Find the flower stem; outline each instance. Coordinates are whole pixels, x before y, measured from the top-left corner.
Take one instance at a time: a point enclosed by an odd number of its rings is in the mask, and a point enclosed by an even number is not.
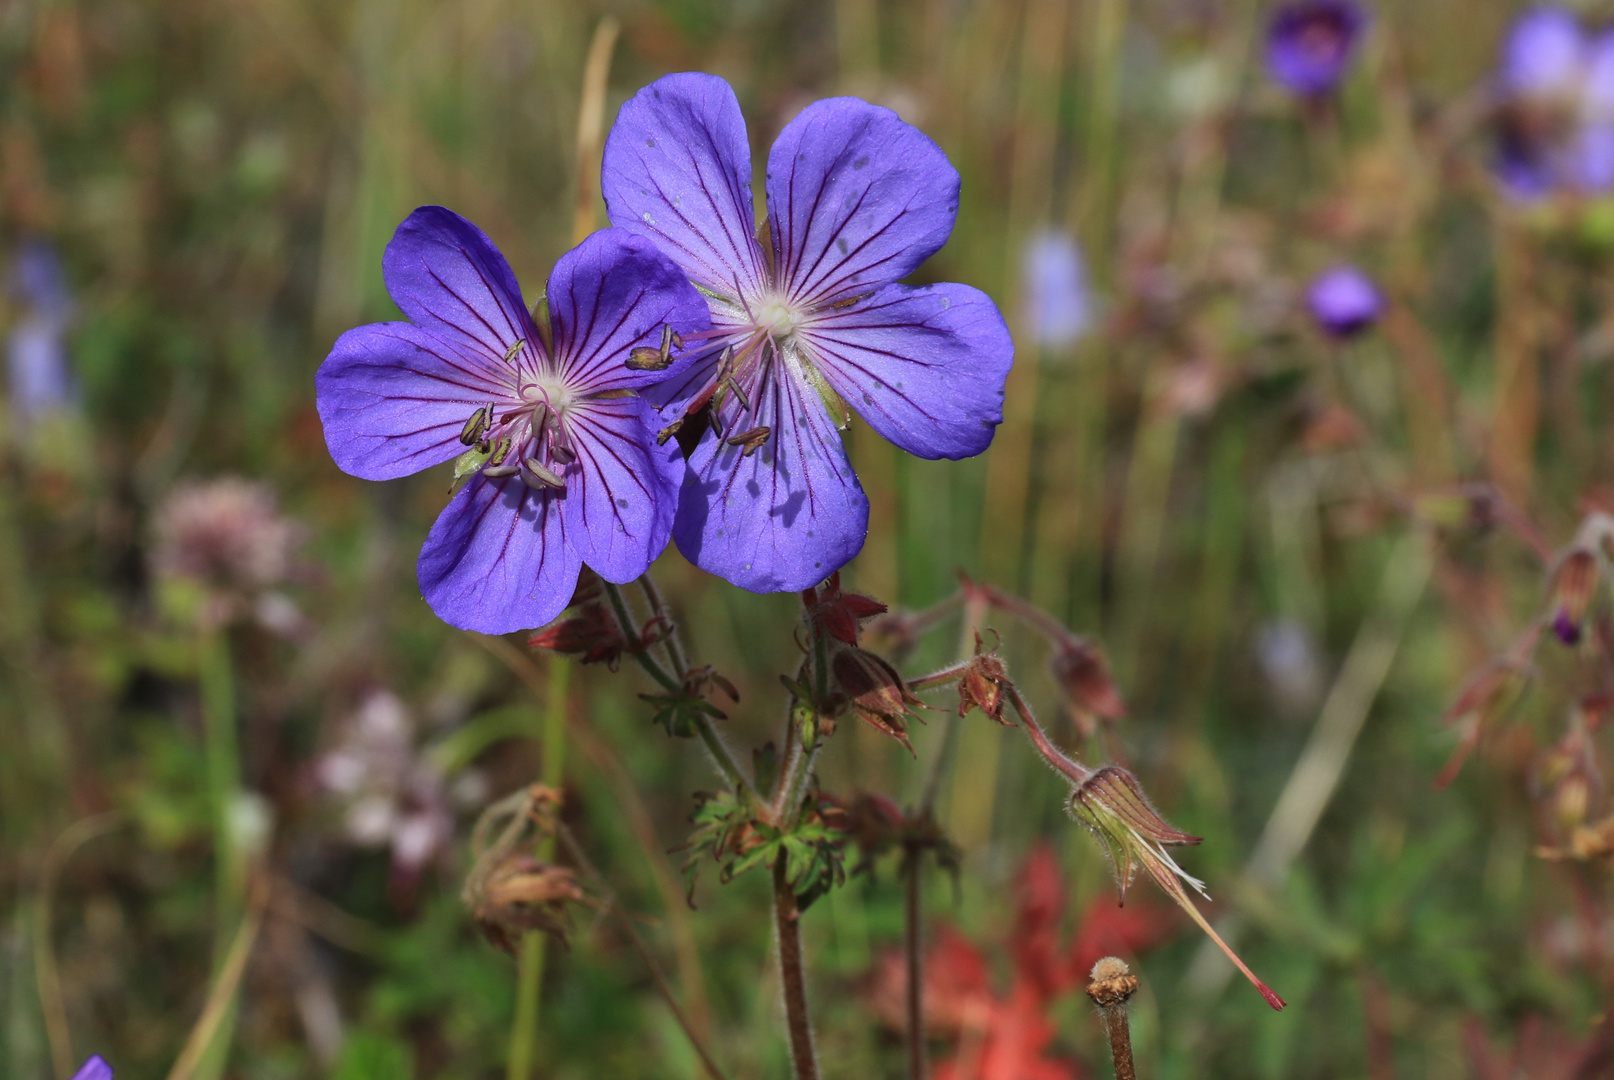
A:
[[[236,838],[235,815],[240,790],[240,763],[233,669],[226,629],[202,629],[198,639],[198,673],[207,785],[213,820],[215,872],[215,918],[213,956],[214,978],[222,980],[242,913],[246,881],[246,862]],[[216,1021],[210,1027],[209,1040],[195,1051],[202,1056],[190,1065],[201,1080],[210,1080],[224,1072],[234,1031],[236,984],[231,984]]]
[[[903,867],[906,887],[905,910],[906,994],[906,1032],[909,1080],[926,1080],[928,1069],[924,1027],[923,992],[924,970],[923,964],[922,851],[918,846],[909,845]]]
[[[755,800],[757,796],[751,783],[746,777],[732,751],[707,715],[698,715],[693,719],[697,733],[711,755],[716,766],[734,788],[742,794]],[[608,582],[602,583],[624,637],[631,642],[638,641],[638,625],[619,586]],[[633,659],[665,690],[674,694],[682,690],[682,681],[670,673],[646,649],[632,651]],[[660,598],[652,599],[653,607]]]
[[[506,1075],[508,1080],[527,1080],[532,1072],[537,1036],[541,987],[546,955],[547,936],[540,932],[528,932],[522,937],[518,959],[517,1001],[512,1022]],[[559,791],[564,781],[566,708],[571,666],[556,656],[551,659],[543,720],[541,777],[544,785]],[[554,862],[555,837],[546,833],[538,841],[534,855],[543,863]]]
[[[1108,1037],[1117,1080],[1136,1080],[1126,1004],[1137,988],[1137,979],[1130,972],[1126,964],[1116,957],[1105,957],[1096,963],[1092,972],[1092,980],[1085,991],[1097,1007]]]
[[[795,1080],[819,1080],[819,1071],[807,1000],[805,965],[800,934],[800,911],[786,871],[786,859],[782,853],[776,860],[773,867],[774,907],[780,971],[786,1014],[788,1040]]]

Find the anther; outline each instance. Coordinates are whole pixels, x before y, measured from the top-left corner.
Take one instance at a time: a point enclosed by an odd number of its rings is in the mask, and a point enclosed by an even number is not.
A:
[[[573,463],[577,458],[577,454],[572,448],[565,444],[557,441],[551,447],[551,454],[555,461],[564,466]]]
[[[548,469],[534,458],[526,458],[520,464],[520,476],[527,486],[536,490],[563,490],[565,486],[564,480],[557,474]]]
[[[658,445],[664,446],[668,440],[674,436],[682,426],[684,422],[683,418],[679,418],[666,427],[660,430],[656,436]]]
[[[489,425],[493,407],[494,406],[490,404],[479,408],[469,417],[462,428],[459,438],[463,445],[469,446],[480,442]]]
[[[513,364],[516,357],[524,346],[526,342],[524,338],[518,338],[505,352],[503,359],[506,364]]]
[[[516,475],[519,471],[519,465],[489,465],[482,470],[483,476],[490,479],[496,479],[505,478]]]
[[[488,464],[495,467],[501,466],[507,457],[512,446],[512,440],[508,435],[497,440],[489,459]]]
[[[874,294],[872,292],[850,296],[836,301],[830,305],[832,309],[844,309],[852,306],[862,300]]]
[[[727,385],[741,405],[743,411],[750,411],[751,405],[748,398],[732,375],[725,380]]]
[[[771,428],[765,425],[754,427],[729,437],[724,440],[727,445],[743,447],[742,456],[748,458],[764,445],[771,435]]]
[[[636,371],[660,371],[666,369],[671,364],[671,357],[657,349],[648,347],[636,347],[631,350],[625,365],[628,369]]]

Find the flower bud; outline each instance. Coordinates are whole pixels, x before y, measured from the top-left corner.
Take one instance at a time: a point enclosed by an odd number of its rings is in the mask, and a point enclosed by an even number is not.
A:
[[[1586,547],[1576,547],[1564,554],[1554,571],[1552,589],[1555,606],[1552,625],[1555,634],[1564,645],[1575,645],[1580,641],[1584,624],[1600,579],[1600,571],[1596,555]]]
[[[1094,728],[1093,719],[1112,721],[1124,717],[1128,711],[1113,682],[1102,654],[1085,642],[1073,639],[1060,645],[1051,661],[1052,673],[1063,691],[1066,705],[1083,735],[1090,735]]]
[[[832,662],[832,669],[836,680],[858,718],[881,732],[894,738],[912,753],[913,749],[906,731],[906,719],[914,707],[923,703],[909,691],[901,677],[887,661],[873,653],[854,647],[838,650]]]

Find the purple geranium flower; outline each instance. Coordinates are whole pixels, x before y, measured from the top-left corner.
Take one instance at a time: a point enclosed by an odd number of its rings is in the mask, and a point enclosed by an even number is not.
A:
[[[113,1072],[110,1066],[98,1055],[92,1055],[75,1074],[72,1080],[113,1080]]]
[[[766,223],[755,227],[749,142],[738,103],[729,84],[714,76],[687,72],[662,78],[625,103],[606,143],[602,184],[612,223],[657,241],[708,297],[713,325],[700,360],[650,393],[673,427],[707,425],[693,446],[673,534],[682,552],[698,565],[752,591],[792,591],[814,586],[852,558],[864,543],[869,505],[848,463],[838,432],[855,408],[876,432],[913,454],[932,459],[968,457],[986,449],[1001,418],[1002,394],[1014,347],[995,304],[979,290],[953,283],[913,288],[896,283],[943,245],[955,222],[960,176],[934,142],[887,110],[850,97],[818,101],[787,125],[769,152]]]
[[[1368,11],[1354,0],[1301,0],[1281,7],[1274,12],[1268,27],[1266,58],[1269,72],[1276,81],[1295,93],[1307,97],[1318,97],[1332,92],[1342,80],[1354,58],[1369,21]]]
[[[1308,303],[1312,316],[1325,333],[1340,339],[1356,336],[1375,323],[1382,313],[1384,305],[1383,295],[1373,281],[1359,270],[1350,266],[1339,266],[1325,272],[1314,280],[1308,291]]]
[[[1028,246],[1024,258],[1025,320],[1040,345],[1048,349],[1067,349],[1087,331],[1091,317],[1091,296],[1080,251],[1070,234],[1049,229],[1035,235]]]
[[[1517,199],[1531,200],[1566,191],[1597,195],[1614,188],[1614,32],[1589,37],[1574,14],[1559,7],[1540,7],[1517,18],[1503,43],[1495,81],[1498,103],[1496,171],[1506,191]]]
[[[693,354],[674,357],[664,343],[670,334],[704,331],[709,325],[705,304],[680,271],[651,244],[615,228],[596,233],[558,261],[548,283],[549,329],[534,323],[506,260],[483,233],[468,221],[441,207],[422,207],[406,218],[386,250],[383,266],[389,292],[411,322],[374,323],[344,333],[316,375],[317,403],[331,453],[344,472],[375,481],[403,476],[460,457],[455,474],[471,476],[433,525],[419,558],[418,581],[431,608],[450,625],[494,634],[543,625],[567,606],[583,563],[611,582],[632,581],[666,546],[683,470],[675,449],[656,446],[652,410],[635,392],[687,366]]]

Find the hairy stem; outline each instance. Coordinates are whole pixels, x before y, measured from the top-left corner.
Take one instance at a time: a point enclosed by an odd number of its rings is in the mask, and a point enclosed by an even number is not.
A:
[[[756,792],[721,734],[715,727],[710,717],[696,714],[694,721],[697,733],[711,755],[716,766],[734,788],[747,797],[757,801]],[[639,635],[638,625],[619,586],[603,581],[603,586],[624,637],[630,642],[637,642]],[[632,652],[635,661],[668,693],[679,693],[683,689],[681,680],[671,674],[646,650],[636,650]]]
[[[780,970],[794,1080],[819,1080],[819,1072],[807,998],[805,965],[800,934],[800,914],[794,892],[788,880],[785,857],[781,854],[773,865],[774,907]]]
[[[922,868],[923,853],[918,847],[909,845],[904,862],[905,887],[906,1031],[909,1080],[926,1080],[928,1067],[925,1038],[923,996],[924,965],[923,950]]]
[[[1109,1042],[1117,1080],[1137,1080],[1131,1045],[1128,1016],[1124,1007],[1112,1007],[1101,1007],[1099,1011],[1105,1027]]]

